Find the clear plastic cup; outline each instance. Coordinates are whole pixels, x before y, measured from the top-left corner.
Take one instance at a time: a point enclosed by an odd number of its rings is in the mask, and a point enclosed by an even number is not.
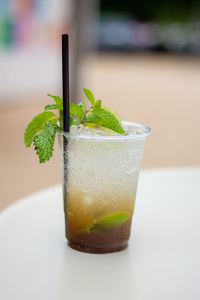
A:
[[[63,166],[63,188],[66,231],[66,236],[69,246],[80,251],[94,253],[105,253],[118,251],[127,247],[130,234],[132,218],[134,209],[140,165],[146,136],[151,133],[151,129],[143,125],[129,122],[123,122],[124,127],[134,133],[126,136],[95,136],[73,135],[69,133],[60,133],[59,139]]]

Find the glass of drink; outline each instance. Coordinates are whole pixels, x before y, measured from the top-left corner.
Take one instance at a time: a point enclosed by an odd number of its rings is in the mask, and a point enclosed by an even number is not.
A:
[[[66,230],[66,236],[69,246],[80,251],[92,253],[105,253],[119,251],[127,247],[130,234],[131,225],[135,202],[140,164],[146,136],[152,132],[150,128],[139,124],[128,122],[123,122],[123,127],[126,129],[127,135],[109,136],[97,135],[78,135],[70,133],[61,133],[59,136],[61,153],[64,169],[63,183],[64,197],[64,206]],[[63,141],[65,145],[63,154]]]

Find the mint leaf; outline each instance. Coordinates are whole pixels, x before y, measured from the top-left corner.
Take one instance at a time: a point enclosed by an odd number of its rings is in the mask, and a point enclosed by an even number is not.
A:
[[[95,107],[87,114],[86,115],[86,119],[85,117],[84,123],[93,123],[97,125],[103,126],[119,133],[122,134],[125,132],[121,125],[121,122],[116,118],[114,114],[107,110],[102,107]]]
[[[97,100],[94,106],[95,107],[101,107],[102,103],[102,100]]]
[[[61,97],[49,94],[46,95],[52,98],[53,98],[56,103],[57,104],[61,106],[62,106],[63,101]]]
[[[129,220],[131,216],[128,212],[123,212],[123,211],[121,212],[113,213],[105,216],[101,218],[94,223],[82,229],[81,232],[86,232],[90,233],[91,232],[100,231],[114,227],[118,227],[124,224]]]
[[[84,114],[84,111],[82,107],[73,103],[70,103],[70,114],[71,114],[75,116],[81,121],[82,118]]]
[[[81,102],[77,104],[86,110],[87,108],[86,103],[84,101],[81,101]]]
[[[37,135],[33,138],[34,146],[35,144],[35,149],[39,158],[40,163],[44,163],[49,160],[52,155],[54,142],[56,133],[58,128],[58,126],[54,124],[49,121],[47,121],[43,130]]]
[[[70,114],[70,128],[72,125],[76,125],[76,126],[80,125],[80,121],[76,119]]]
[[[44,109],[44,111],[47,111],[57,109],[59,110],[60,109],[60,105],[56,104],[51,104],[53,105],[46,105]]]
[[[118,113],[117,113],[113,110],[110,108],[104,106],[103,108],[107,111],[113,114],[120,123],[121,123],[121,119]]]
[[[52,112],[48,111],[49,112],[44,112],[39,114],[35,117],[33,119],[28,125],[25,130],[24,137],[24,142],[26,147],[30,147],[31,144],[34,137],[36,133],[42,130],[44,125],[46,121],[51,120],[52,123],[55,124],[57,123],[58,119],[56,115]]]
[[[49,105],[45,106],[45,109],[44,110],[46,111],[54,109],[58,109],[59,110],[60,122],[60,129],[63,130],[63,99],[61,97],[49,94],[46,94],[50,97],[53,98],[56,103],[54,107],[54,105]]]
[[[70,114],[70,127],[73,125],[75,120],[73,116]]]
[[[83,88],[84,91],[86,96],[93,106],[95,103],[95,98],[93,94],[89,89]]]

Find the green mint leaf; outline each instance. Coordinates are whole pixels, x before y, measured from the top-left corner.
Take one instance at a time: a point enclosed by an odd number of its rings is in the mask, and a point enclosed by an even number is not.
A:
[[[87,108],[86,103],[83,101],[82,101],[79,103],[77,104],[82,107],[82,108],[86,110]]]
[[[97,125],[103,126],[121,134],[125,133],[124,132],[124,129],[122,128],[121,123],[111,112],[107,110],[102,107],[94,107],[87,115],[86,113],[86,118],[84,119],[84,123],[93,123]]]
[[[63,130],[63,99],[61,97],[49,94],[46,94],[50,97],[53,98],[56,103],[57,104],[49,105],[45,106],[45,109],[44,110],[46,111],[54,109],[58,109],[59,110],[60,124],[59,129],[62,130]]]
[[[26,147],[30,147],[31,144],[36,133],[42,130],[44,126],[46,121],[51,120],[52,123],[55,124],[57,123],[58,119],[56,115],[52,112],[48,111],[49,112],[44,112],[39,114],[35,117],[33,119],[28,125],[25,130],[24,137],[24,142]]]
[[[52,155],[53,151],[53,147],[56,133],[58,128],[58,126],[54,124],[49,121],[47,121],[44,128],[38,135],[34,136],[33,140],[35,148],[36,151],[39,158],[40,163],[44,163],[49,160]]]
[[[101,107],[102,105],[102,100],[97,100],[94,106],[95,107]]]
[[[104,106],[103,108],[113,114],[120,123],[121,123],[121,119],[118,113],[113,110],[110,108]]]
[[[60,105],[56,104],[51,104],[53,105],[46,105],[44,109],[44,111],[47,111],[57,109],[59,110],[60,109]]]
[[[57,105],[60,105],[62,108],[63,101],[61,97],[49,94],[46,95],[52,98],[53,98]]]
[[[85,94],[88,99],[91,103],[93,106],[95,103],[95,98],[93,94],[89,89],[83,88]]]
[[[82,118],[84,114],[84,111],[82,107],[73,103],[70,103],[70,114],[71,114],[75,116],[81,121]]]
[[[75,120],[74,118],[70,113],[70,126],[72,126],[73,125]]]
[[[87,233],[93,232],[100,231],[111,228],[116,227],[118,227],[126,223],[130,218],[131,217],[129,213],[127,212],[123,212],[123,211],[121,212],[113,213],[105,216],[101,218],[94,223],[86,227],[81,230],[83,232],[89,232]]]
[[[80,121],[76,119],[70,114],[70,126],[74,125],[78,125],[76,126],[80,125]]]

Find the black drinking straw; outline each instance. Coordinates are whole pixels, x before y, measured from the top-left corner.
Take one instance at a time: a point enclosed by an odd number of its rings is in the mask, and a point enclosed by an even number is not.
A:
[[[70,130],[70,124],[69,119],[70,121],[69,110],[69,38],[68,34],[63,34],[62,37],[62,77],[63,97],[63,128],[64,132],[69,132]]]
[[[69,132],[70,130],[70,119],[69,114],[70,116],[69,107],[69,38],[68,34],[63,34],[62,37],[62,78],[63,98],[63,131],[65,132]],[[64,211],[66,212],[65,207],[66,209],[67,193],[67,167],[68,161],[67,150],[68,140],[64,132],[63,137],[63,191]]]

